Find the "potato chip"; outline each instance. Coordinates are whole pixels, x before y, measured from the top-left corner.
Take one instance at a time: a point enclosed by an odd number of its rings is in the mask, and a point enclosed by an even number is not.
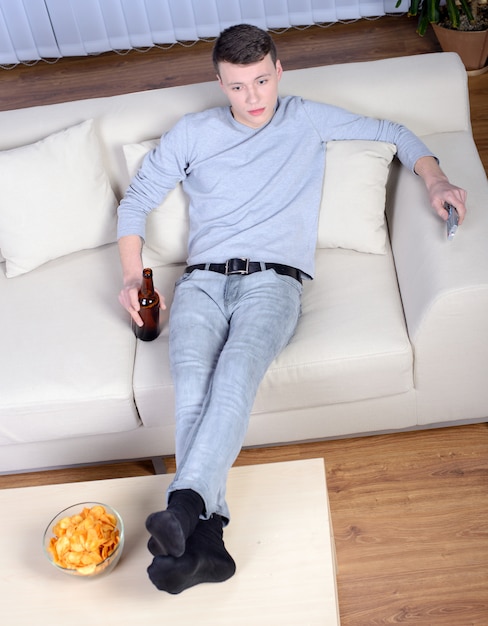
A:
[[[90,575],[94,573],[98,564],[102,563],[113,553],[120,541],[120,535],[115,516],[107,512],[102,505],[96,505],[90,508],[85,507],[80,514],[62,518],[52,529],[53,535],[47,547],[55,564],[66,569],[75,569],[79,574]]]

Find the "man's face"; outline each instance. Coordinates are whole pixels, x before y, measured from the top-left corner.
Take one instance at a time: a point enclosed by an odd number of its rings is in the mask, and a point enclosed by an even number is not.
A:
[[[222,89],[230,101],[232,114],[237,121],[252,128],[259,128],[268,122],[273,117],[278,97],[278,84],[282,74],[282,68],[279,61],[274,65],[269,54],[259,62],[247,65],[237,65],[226,62],[219,63],[219,82]]]

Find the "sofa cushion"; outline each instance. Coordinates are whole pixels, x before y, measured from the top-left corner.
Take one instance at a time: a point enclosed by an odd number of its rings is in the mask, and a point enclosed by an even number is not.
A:
[[[396,152],[396,146],[385,142],[363,141],[332,141],[327,144],[325,173],[319,223],[317,244],[319,248],[344,248],[368,253],[385,254],[387,233],[385,214],[386,186],[390,164]]]
[[[52,259],[77,251],[102,245],[115,240],[116,200],[103,165],[99,143],[95,133],[93,119],[55,133],[36,143],[0,152],[0,187],[2,191],[0,218],[0,248],[6,260],[6,276],[13,277],[29,271]]]
[[[327,143],[327,154],[317,243],[320,248],[345,248],[367,253],[385,254],[387,232],[385,218],[385,189],[390,165],[397,148],[391,143],[368,141],[341,141]],[[188,201],[180,184],[148,216],[143,254],[145,264],[151,267],[185,262],[187,255],[188,227]],[[129,177],[135,176],[146,154],[158,145],[158,139],[123,146]]]
[[[63,257],[12,280],[0,275],[2,302],[0,309],[0,327],[4,329],[0,354],[1,389],[0,398],[0,444],[50,440],[133,430],[140,425],[133,401],[132,376],[135,348],[135,338],[130,328],[128,316],[118,303],[117,294],[122,281],[117,246],[111,245],[84,251]]]
[[[302,305],[302,317],[294,337],[268,370],[256,398],[253,412],[258,413],[303,407],[338,404],[401,394],[413,389],[413,355],[406,329],[391,250],[389,246],[385,255],[366,254],[342,249],[320,249],[316,255],[316,278],[311,283],[305,283]]]
[[[391,251],[388,246],[386,255],[366,254],[344,249],[319,249],[316,256],[316,279],[304,283],[302,316],[295,336],[270,367],[258,391],[252,414],[269,413],[359,401],[402,394],[413,389],[413,356],[406,330]],[[134,370],[134,393],[142,421],[147,426],[155,426],[162,420],[172,419],[174,403],[171,375],[167,361],[168,331],[166,326],[159,338],[150,344],[138,344]],[[155,269],[155,281],[159,290],[166,295],[169,304],[174,282],[183,271],[183,267],[161,267]]]

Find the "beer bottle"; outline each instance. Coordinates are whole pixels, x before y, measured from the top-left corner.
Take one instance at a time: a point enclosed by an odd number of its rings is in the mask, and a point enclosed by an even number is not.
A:
[[[154,289],[152,269],[146,267],[143,271],[143,281],[140,289],[138,295],[140,305],[140,309],[139,313],[144,323],[141,328],[132,320],[132,324],[134,332],[137,338],[143,341],[151,341],[157,338],[160,333],[160,300],[159,296]]]

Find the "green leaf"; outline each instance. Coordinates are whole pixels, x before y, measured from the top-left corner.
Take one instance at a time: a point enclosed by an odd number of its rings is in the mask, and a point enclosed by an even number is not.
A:
[[[429,24],[429,20],[427,14],[425,14],[420,16],[417,29],[417,33],[421,36],[424,36],[426,32],[427,28]]]
[[[425,11],[428,16],[429,23],[437,23],[439,20],[439,8],[440,0],[424,0],[423,9],[425,5]]]
[[[418,14],[419,6],[419,4],[424,0],[412,0],[410,4],[410,6],[408,10],[408,15],[411,16],[415,16]]]
[[[474,17],[471,10],[471,4],[469,1],[465,0],[460,0],[460,3],[463,10],[465,14],[470,22],[474,22]]]
[[[460,22],[460,16],[458,8],[454,0],[446,0],[447,9],[449,18],[454,29],[458,29]]]

